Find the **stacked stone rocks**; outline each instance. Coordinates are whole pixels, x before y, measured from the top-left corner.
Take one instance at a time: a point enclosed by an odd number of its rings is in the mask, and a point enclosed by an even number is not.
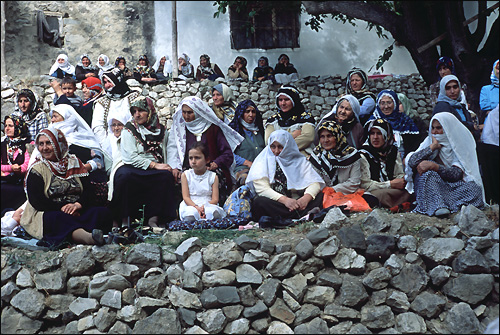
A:
[[[171,123],[171,118],[181,100],[185,97],[194,95],[211,102],[211,88],[219,82],[204,81],[200,82],[190,81],[173,81],[167,84],[155,85],[143,85],[131,78],[127,81],[132,89],[140,92],[153,100],[161,121],[169,130]],[[345,93],[346,77],[336,76],[307,77],[294,83],[301,93],[302,102],[313,114],[317,121],[332,109],[338,96]],[[383,89],[391,89],[399,93],[404,93],[410,100],[413,110],[412,115],[428,122],[432,111],[428,88],[419,74],[413,74],[409,76],[391,76],[370,80],[368,84],[372,91],[376,94]],[[14,110],[14,100],[18,90],[24,88],[31,88],[43,102],[43,109],[48,112],[52,103],[54,92],[46,78],[32,78],[28,80],[13,79],[8,76],[2,76],[1,91],[2,118]],[[232,90],[238,102],[248,99],[252,99],[263,114],[263,118],[266,119],[276,112],[275,97],[280,85],[274,85],[271,81],[255,82],[227,81],[226,83]],[[81,90],[77,90],[77,94],[81,94]],[[81,89],[81,83],[76,86]]]
[[[117,244],[100,247],[80,246],[62,251],[59,257],[41,262],[31,269],[18,264],[8,264],[2,254],[1,292],[2,310],[1,321],[2,333],[81,333],[85,334],[114,333],[253,334],[334,333],[482,333],[486,325],[498,316],[499,228],[483,212],[469,205],[454,217],[455,225],[428,226],[417,234],[400,236],[401,220],[394,219],[385,211],[377,209],[356,222],[338,209],[331,209],[321,224],[296,243],[285,241],[274,243],[268,239],[255,240],[245,235],[203,247],[197,237],[188,238],[175,249],[150,243],[136,244],[124,253]],[[493,209],[498,219],[498,205]],[[167,232],[164,238],[170,238],[172,232]]]

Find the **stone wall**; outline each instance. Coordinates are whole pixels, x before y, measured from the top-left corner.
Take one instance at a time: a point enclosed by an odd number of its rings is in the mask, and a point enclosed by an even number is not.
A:
[[[89,54],[91,61],[95,66],[99,54],[106,54],[113,63],[117,56],[124,55],[129,65],[135,65],[139,56],[144,53],[151,56],[154,39],[154,1],[5,1],[5,13],[6,17],[5,30],[5,59],[7,74],[12,76],[27,77],[37,77],[41,74],[47,74],[50,68],[60,53],[68,54],[70,63],[76,66],[79,56],[85,53]],[[37,34],[36,9],[59,14],[62,16],[64,44],[61,49],[38,41]]]
[[[172,81],[167,84],[153,85],[143,85],[132,79],[127,81],[132,89],[139,91],[153,100],[161,121],[170,129],[171,118],[181,100],[185,97],[195,95],[211,103],[211,87],[218,83],[207,81],[198,82],[192,81]],[[307,77],[294,83],[301,93],[301,99],[306,108],[312,112],[317,121],[324,115],[331,110],[338,96],[345,93],[345,87],[346,77],[337,76]],[[388,88],[406,94],[413,107],[412,116],[423,120],[428,123],[432,112],[429,91],[420,75],[414,74],[410,76],[387,76],[382,79],[370,79],[368,83],[375,95],[383,89]],[[227,85],[231,88],[238,102],[247,99],[252,99],[263,114],[264,120],[276,112],[275,97],[280,85],[275,85],[271,81],[259,82],[226,81]],[[37,79],[15,79],[3,75],[2,80],[1,102],[2,106],[2,118],[13,110],[15,95],[18,90],[26,87],[30,88],[39,96],[45,111],[49,112],[54,92],[46,78],[41,77]],[[82,95],[82,91],[78,89],[77,94]],[[82,84],[77,84],[79,89]]]
[[[99,334],[103,333],[246,334],[289,334],[450,333],[483,334],[486,325],[498,317],[499,285],[499,249],[498,205],[489,209],[496,222],[491,221],[485,213],[472,206],[465,207],[453,218],[455,222],[420,216],[424,228],[414,235],[405,234],[403,219],[378,209],[369,214],[362,213],[356,222],[354,216],[346,217],[338,207],[330,210],[321,223],[298,240],[275,243],[265,238],[257,240],[241,235],[235,239],[203,246],[197,236],[186,239],[175,249],[161,244],[141,243],[124,250],[117,245],[83,246],[63,250],[54,258],[37,262],[30,268],[2,251],[1,294],[2,308],[1,323],[2,333],[32,333]],[[171,242],[181,232],[167,232],[161,239]],[[31,252],[25,251],[25,259],[31,257]]]

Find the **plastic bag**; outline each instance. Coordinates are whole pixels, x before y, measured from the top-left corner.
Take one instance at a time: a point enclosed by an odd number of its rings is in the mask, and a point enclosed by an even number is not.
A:
[[[324,193],[323,202],[323,208],[327,208],[331,206],[347,206],[346,208],[353,212],[371,211],[371,208],[362,196],[365,192],[363,190],[359,190],[352,194],[345,195],[340,192],[336,192],[333,188],[329,187],[325,187],[322,191]]]

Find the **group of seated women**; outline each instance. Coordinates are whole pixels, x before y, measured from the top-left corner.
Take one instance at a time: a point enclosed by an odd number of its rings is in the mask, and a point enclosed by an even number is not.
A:
[[[179,218],[186,221],[214,220],[224,217],[224,202],[238,187],[248,187],[253,197],[251,211],[254,222],[266,217],[285,219],[298,219],[323,207],[325,190],[343,195],[359,194],[369,206],[391,208],[413,203],[414,212],[444,217],[458,211],[462,205],[472,204],[480,208],[487,204],[476,152],[476,141],[465,117],[466,110],[458,111],[454,103],[459,97],[460,83],[456,77],[442,78],[440,95],[442,102],[450,105],[449,110],[436,110],[426,132],[421,132],[406,111],[401,111],[398,93],[383,89],[376,97],[368,90],[366,73],[359,69],[351,70],[347,78],[346,95],[340,96],[332,110],[318,122],[302,103],[300,89],[290,84],[282,85],[276,95],[276,113],[264,121],[255,101],[245,100],[237,104],[230,88],[222,82],[212,86],[212,105],[194,96],[186,97],[178,105],[169,131],[160,122],[152,100],[128,88],[124,69],[115,67],[101,73],[103,92],[95,101],[91,127],[70,104],[53,105],[50,111],[51,125],[40,114],[33,92],[21,89],[17,97],[19,111],[4,119],[6,135],[2,143],[2,194],[6,182],[22,191],[24,179],[28,196],[9,208],[23,210],[20,222],[29,234],[54,247],[69,242],[103,245],[104,234],[112,230],[116,233],[136,219],[142,218],[150,227],[168,227],[168,223]],[[33,139],[35,148],[30,156],[27,149]]]

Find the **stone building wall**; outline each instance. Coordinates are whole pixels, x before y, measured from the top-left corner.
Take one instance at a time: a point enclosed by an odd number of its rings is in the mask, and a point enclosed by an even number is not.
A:
[[[177,106],[184,97],[195,95],[210,103],[211,103],[211,87],[218,83],[206,81],[199,82],[191,81],[180,81],[151,86],[143,85],[130,78],[127,82],[132,89],[139,91],[153,100],[161,122],[170,128],[171,120]],[[312,112],[317,121],[332,109],[338,96],[345,93],[345,87],[346,77],[337,76],[306,77],[295,83],[301,94],[302,101],[306,108]],[[414,74],[410,76],[388,76],[381,79],[370,79],[368,85],[376,95],[383,89],[390,89],[403,93],[409,98],[413,108],[411,117],[423,119],[424,123],[429,123],[432,110],[429,91],[420,75]],[[13,111],[16,92],[22,88],[30,88],[38,95],[45,111],[49,112],[52,103],[54,92],[47,79],[43,78],[26,80],[16,79],[4,76],[2,80],[1,102],[2,106],[2,118]],[[280,85],[275,85],[270,81],[253,83],[255,82],[226,81],[227,85],[232,89],[238,103],[246,99],[252,99],[263,114],[263,118],[266,119],[276,112],[275,97]],[[80,88],[76,94],[82,95]],[[82,84],[77,84],[79,89]]]
[[[70,63],[76,66],[79,56],[84,53],[88,53],[94,65],[97,61],[97,57],[101,54],[106,54],[112,62],[118,55],[124,55],[130,65],[136,64],[140,54],[152,55],[152,51],[154,36],[154,1],[5,1],[5,52],[6,74],[18,77],[37,77],[41,74],[47,73],[59,54],[64,53],[69,56]],[[36,10],[42,10],[47,13],[56,13],[62,16],[64,44],[60,49],[38,41],[36,15]]]

